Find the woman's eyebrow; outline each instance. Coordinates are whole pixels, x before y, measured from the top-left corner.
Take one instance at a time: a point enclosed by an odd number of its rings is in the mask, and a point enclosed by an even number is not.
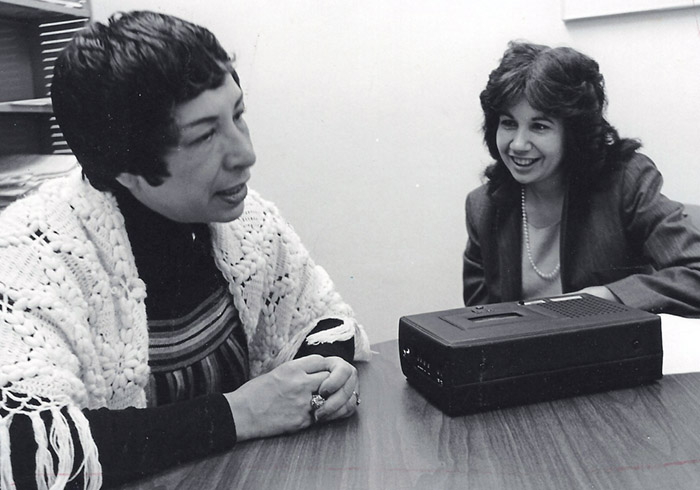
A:
[[[192,128],[199,125],[204,124],[213,124],[219,117],[215,115],[211,115],[209,116],[204,116],[179,126],[179,131],[184,131]]]
[[[177,126],[180,131],[185,131],[202,124],[212,124],[216,122],[219,118],[219,114],[214,114],[201,117],[185,123]],[[239,111],[243,106],[244,108],[243,96],[241,93],[234,104],[234,110]]]

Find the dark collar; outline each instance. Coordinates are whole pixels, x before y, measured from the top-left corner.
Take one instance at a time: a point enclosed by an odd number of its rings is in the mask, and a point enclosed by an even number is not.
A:
[[[165,267],[169,268],[177,264],[188,264],[197,257],[205,257],[210,261],[211,239],[208,225],[201,223],[181,223],[171,220],[152,210],[140,202],[127,189],[122,189],[114,193],[125,221],[125,226],[136,262],[137,268],[147,284],[154,274],[161,275]]]
[[[146,285],[148,293],[146,303],[149,318],[167,318],[188,312],[198,304],[220,284],[221,275],[216,268],[211,251],[211,237],[208,225],[200,223],[192,224],[175,222],[150,209],[139,201],[127,189],[121,189],[114,194],[125,221],[125,226],[140,277]]]
[[[133,247],[145,240],[156,245],[177,242],[182,240],[191,242],[193,233],[197,235],[201,234],[203,230],[208,230],[208,226],[204,224],[181,223],[171,220],[147,207],[139,201],[126,188],[121,188],[114,193],[125,221],[127,232]]]

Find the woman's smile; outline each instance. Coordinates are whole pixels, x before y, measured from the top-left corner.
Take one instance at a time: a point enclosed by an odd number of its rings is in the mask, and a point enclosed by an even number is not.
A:
[[[522,157],[510,156],[511,159],[516,166],[521,167],[529,167],[533,165],[541,158],[526,158]]]

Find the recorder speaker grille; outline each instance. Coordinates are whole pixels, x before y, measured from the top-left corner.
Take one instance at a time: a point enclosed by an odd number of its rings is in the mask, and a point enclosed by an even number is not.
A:
[[[574,299],[569,299],[565,301],[552,301],[538,305],[540,307],[570,318],[574,318],[613,314],[628,311],[624,306],[604,301],[599,301],[593,297],[582,297]]]

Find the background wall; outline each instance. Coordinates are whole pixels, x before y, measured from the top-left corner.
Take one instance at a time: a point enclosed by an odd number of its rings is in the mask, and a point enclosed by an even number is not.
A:
[[[291,3],[272,0],[92,0],[96,20],[104,20],[116,10],[149,9],[171,13],[209,27],[236,56],[248,107],[247,116],[258,156],[251,185],[275,202],[293,224],[316,260],[328,270],[342,295],[351,303],[374,342],[395,338],[400,315],[461,306],[461,255],[466,239],[463,204],[467,192],[480,184],[480,175],[489,158],[481,140],[478,95],[510,39],[524,39],[545,44],[573,46],[597,59],[606,78],[610,102],[608,117],[623,135],[642,138],[645,152],[655,160],[666,178],[666,194],[680,201],[700,202],[696,189],[700,179],[700,9],[644,13],[563,23],[560,0],[517,1],[397,0],[295,0]]]

